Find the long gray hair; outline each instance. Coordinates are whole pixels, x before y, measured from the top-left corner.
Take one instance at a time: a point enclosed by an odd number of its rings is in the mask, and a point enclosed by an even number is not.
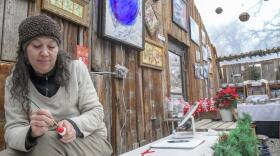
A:
[[[31,66],[28,62],[27,56],[26,55],[24,51],[20,46],[17,51],[17,61],[14,67],[11,83],[11,88],[10,92],[13,100],[17,100],[21,103],[24,113],[25,111],[28,115],[30,112],[30,107],[28,103],[29,85],[28,85],[30,77],[30,73],[29,73]],[[70,73],[67,66],[72,59],[71,58],[67,53],[60,51],[59,50],[57,57],[56,63],[55,66],[56,70],[55,77],[56,83],[61,86],[65,86],[66,90],[68,87],[68,85],[70,77]]]

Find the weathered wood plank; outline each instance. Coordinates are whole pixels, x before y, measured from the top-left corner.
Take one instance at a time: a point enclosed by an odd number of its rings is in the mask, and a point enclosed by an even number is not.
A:
[[[161,121],[163,121],[164,117],[163,118],[164,112],[164,106],[163,108],[164,103],[163,99],[164,99],[163,95],[162,80],[162,71],[154,70],[153,73],[153,79],[154,89],[152,89],[154,94],[155,106],[156,117],[155,126],[157,130],[156,131],[156,139],[159,139],[163,134],[162,133],[163,126]]]
[[[126,79],[128,83],[128,89],[127,87],[128,92],[126,93],[127,97],[128,106],[129,114],[129,121],[128,130],[131,134],[127,136],[128,141],[128,145],[127,145],[130,150],[135,148],[134,147],[134,146],[137,147],[136,145],[138,144],[137,139],[137,135],[136,120],[137,122],[136,115],[137,112],[136,107],[136,98],[135,77],[135,57],[136,53],[135,52],[134,54],[132,49],[128,49],[126,57],[127,59],[126,60],[128,65],[127,66],[130,71],[128,74]]]
[[[2,41],[2,34],[3,30],[4,20],[3,21],[4,17],[3,18],[4,14],[4,7],[5,1],[0,1],[0,56],[2,52],[2,43],[1,45]]]
[[[206,129],[206,130],[210,128],[212,126],[218,123],[217,121],[213,121],[200,127],[200,129]]]
[[[117,129],[117,133],[119,133],[119,142],[117,142],[117,146],[119,143],[118,152],[122,153],[126,151],[127,151],[127,145],[128,147],[127,139],[126,135],[128,130],[127,120],[129,120],[129,118],[127,115],[127,98],[126,98],[128,94],[127,93],[128,91],[126,87],[128,86],[127,81],[119,81],[119,89],[115,91],[118,92],[119,96],[117,97],[119,102],[119,111],[117,115],[118,117],[119,115],[119,121],[116,123],[119,125],[119,129]],[[116,63],[123,64],[127,63],[126,62],[125,58],[126,54],[125,49],[122,48],[122,46],[116,46],[116,54],[117,52],[116,59]]]
[[[151,95],[149,87],[150,82],[151,78],[151,74],[149,69],[145,68],[142,68],[143,90],[143,100],[144,110],[145,118],[144,116],[145,136],[145,141],[146,139],[149,143],[150,142],[152,141],[151,122],[151,114],[150,110],[151,100]]]
[[[215,124],[208,128],[215,129],[225,123],[226,122],[220,121],[219,122]]]
[[[15,61],[16,57],[17,46],[18,38],[18,27],[21,21],[27,17],[28,7],[28,1],[18,0],[6,0],[5,3],[4,23],[3,28],[4,29],[3,33],[2,44],[2,48],[1,59],[4,60],[11,61]]]
[[[112,107],[110,98],[111,98],[112,91],[111,84],[108,80],[110,81],[111,80],[111,76],[109,75],[100,75],[92,73],[90,73],[91,77],[93,82],[100,101],[103,106],[105,116],[104,117],[105,123],[108,130],[107,135],[108,133],[108,139],[110,142],[111,138],[111,130],[110,130],[112,123]]]
[[[212,122],[212,120],[210,119],[204,119],[202,120],[201,120],[195,123],[195,126],[196,128],[208,123]]]
[[[228,130],[228,126],[229,127],[233,124],[235,123],[233,122],[226,122],[215,129],[220,130]]]
[[[29,3],[28,7],[29,5],[28,10],[28,16],[33,16],[38,15],[42,13],[41,10],[41,8],[42,0],[37,0],[35,1],[29,1]]]

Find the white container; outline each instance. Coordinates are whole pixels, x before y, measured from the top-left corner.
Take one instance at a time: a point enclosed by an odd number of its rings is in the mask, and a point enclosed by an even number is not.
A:
[[[232,113],[230,109],[221,109],[219,111],[223,122],[224,121],[233,121],[233,117]]]

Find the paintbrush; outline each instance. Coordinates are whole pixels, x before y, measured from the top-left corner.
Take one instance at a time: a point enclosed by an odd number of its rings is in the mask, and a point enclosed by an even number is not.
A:
[[[31,99],[31,98],[27,96],[27,97],[33,105],[39,109],[41,108]],[[58,124],[53,118],[52,120],[57,127],[58,125]]]

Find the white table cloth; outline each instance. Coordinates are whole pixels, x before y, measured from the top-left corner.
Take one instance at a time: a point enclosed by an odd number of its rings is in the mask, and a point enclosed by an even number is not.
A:
[[[203,139],[206,141],[204,142],[195,148],[193,149],[159,149],[153,148],[150,150],[155,151],[155,152],[144,155],[146,156],[190,156],[212,156],[214,151],[211,148],[212,145],[216,142],[217,142],[218,136],[211,136],[207,133],[209,132],[197,132],[195,136],[196,138]],[[150,148],[150,145],[156,143],[154,142],[159,142],[163,140],[166,140],[171,138],[171,135],[166,137],[151,143],[123,154],[119,156],[141,156],[141,153],[145,151]]]
[[[253,121],[280,121],[280,104],[275,102],[276,103],[258,104],[254,104],[256,105],[250,104],[238,104],[237,107],[238,113],[240,117],[243,113],[247,113],[251,115]]]

